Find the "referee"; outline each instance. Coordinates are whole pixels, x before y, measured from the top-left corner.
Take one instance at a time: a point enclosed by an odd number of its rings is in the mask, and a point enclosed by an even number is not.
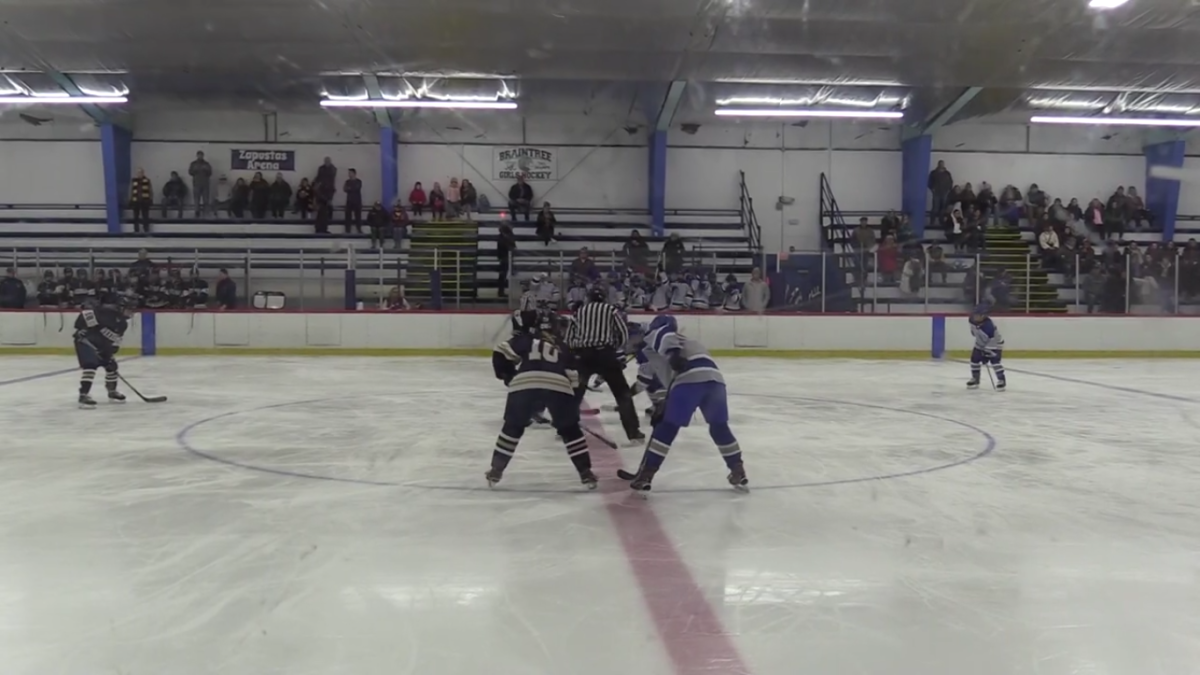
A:
[[[607,294],[602,287],[597,286],[589,292],[587,301],[576,310],[567,332],[566,343],[578,360],[579,385],[576,391],[576,400],[581,403],[588,384],[594,375],[599,375],[608,386],[615,398],[622,425],[629,440],[636,442],[646,439],[639,427],[639,420],[633,402],[633,396],[624,374],[624,350],[629,338],[627,325],[618,308],[604,300]]]

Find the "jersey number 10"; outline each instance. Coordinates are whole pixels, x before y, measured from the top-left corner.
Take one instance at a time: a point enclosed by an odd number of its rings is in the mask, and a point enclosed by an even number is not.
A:
[[[532,343],[529,357],[531,361],[544,361],[548,363],[557,363],[559,359],[559,351],[551,344],[538,340],[533,340]]]

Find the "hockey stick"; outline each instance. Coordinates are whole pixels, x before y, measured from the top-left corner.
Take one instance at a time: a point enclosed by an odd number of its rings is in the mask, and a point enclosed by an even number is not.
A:
[[[994,391],[996,390],[996,385],[992,370],[991,363],[985,363],[984,367],[989,377],[989,380]]]
[[[606,437],[586,427],[582,430],[592,436],[607,446],[611,449],[615,450],[619,449],[617,443]]]
[[[153,396],[148,396],[144,395],[131,384],[124,376],[117,372],[117,377],[136,395],[145,402],[150,403],[159,403],[167,401],[167,396],[163,395]]]

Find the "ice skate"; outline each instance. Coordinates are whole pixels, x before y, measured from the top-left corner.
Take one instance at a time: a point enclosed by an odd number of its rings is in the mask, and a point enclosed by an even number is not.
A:
[[[743,465],[739,464],[732,468],[727,478],[731,486],[736,490],[740,492],[749,492],[748,480]]]
[[[979,388],[980,384],[980,380],[977,376],[972,378],[966,383],[967,389],[975,389]]]
[[[996,382],[996,391],[1006,391],[1006,380],[1000,380]]]
[[[110,402],[117,403],[124,403],[126,400],[126,396],[123,394],[115,390],[111,390],[107,392],[107,397]]]
[[[494,467],[485,472],[485,477],[488,483],[489,488],[493,487],[501,481],[503,473],[503,471]]]
[[[650,469],[643,466],[639,470],[630,483],[630,489],[644,496],[651,492],[652,482],[656,469]]]
[[[80,394],[78,400],[79,409],[94,409],[98,403],[87,394]]]
[[[644,433],[639,430],[628,435],[628,442],[625,447],[641,447],[646,441],[646,437]]]
[[[596,490],[598,483],[598,477],[590,470],[583,470],[579,472],[579,474],[582,484],[589,490]]]

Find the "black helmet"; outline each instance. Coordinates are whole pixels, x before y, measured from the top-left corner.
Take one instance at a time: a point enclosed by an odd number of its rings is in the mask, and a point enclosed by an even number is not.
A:
[[[587,297],[589,301],[598,302],[606,301],[608,296],[606,289],[599,285],[595,285],[588,292]]]

